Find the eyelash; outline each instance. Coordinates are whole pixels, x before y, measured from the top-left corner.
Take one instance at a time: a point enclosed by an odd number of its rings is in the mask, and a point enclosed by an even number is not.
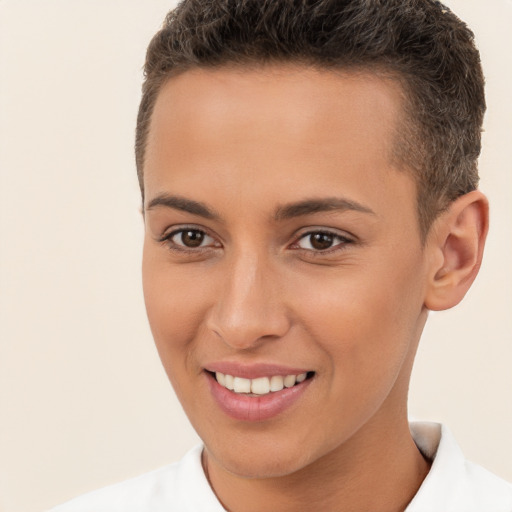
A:
[[[323,229],[314,229],[301,234],[290,246],[295,250],[307,251],[307,253],[315,257],[318,257],[345,250],[347,245],[353,244],[354,240],[348,237],[332,231]],[[305,249],[297,246],[301,240],[306,239],[314,235],[326,235],[333,238],[333,245],[324,250]]]
[[[165,245],[167,248],[173,251],[198,254],[210,249],[209,245],[205,247],[201,246],[194,248],[188,247],[184,245],[179,245],[172,241],[173,237],[181,233],[182,234],[186,232],[192,232],[197,233],[205,237],[209,237],[213,239],[214,238],[204,230],[193,227],[189,227],[185,226],[174,230],[170,232],[163,235],[158,241]]]
[[[313,256],[322,256],[343,250],[349,245],[354,243],[353,239],[330,230],[322,229],[316,229],[305,232],[299,235],[296,239],[290,246],[293,250],[304,251]],[[173,251],[198,254],[203,252],[212,248],[211,246],[199,246],[196,248],[188,247],[184,245],[179,245],[172,241],[174,236],[188,232],[193,232],[201,235],[204,237],[214,238],[210,235],[205,230],[194,227],[187,227],[185,226],[165,234],[157,240]],[[298,246],[300,241],[317,234],[329,236],[338,241],[335,245],[323,250],[305,249]]]

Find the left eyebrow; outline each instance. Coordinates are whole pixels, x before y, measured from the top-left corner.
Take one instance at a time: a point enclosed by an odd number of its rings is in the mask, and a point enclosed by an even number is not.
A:
[[[355,211],[367,214],[376,215],[374,211],[367,207],[357,202],[342,198],[331,197],[319,199],[308,199],[278,207],[275,213],[274,217],[276,221],[280,221],[316,213],[336,211]]]

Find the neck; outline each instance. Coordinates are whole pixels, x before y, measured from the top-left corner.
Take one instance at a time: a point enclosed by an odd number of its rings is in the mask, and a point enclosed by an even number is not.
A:
[[[276,510],[288,512],[304,509],[304,503],[309,510],[318,510],[362,512],[377,510],[384,512],[403,512],[416,493],[429,470],[429,465],[417,448],[411,436],[405,414],[403,419],[390,422],[382,435],[382,421],[375,418],[343,445],[306,467],[290,475],[266,479],[252,479],[240,477],[227,472],[206,456],[205,464],[211,485],[224,507],[230,512],[258,512],[262,510]],[[377,442],[372,442],[376,429],[380,432]]]

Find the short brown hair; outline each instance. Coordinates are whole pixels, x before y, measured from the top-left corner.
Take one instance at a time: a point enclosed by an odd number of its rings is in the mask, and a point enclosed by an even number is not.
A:
[[[148,47],[145,66],[145,78],[136,129],[136,163],[141,192],[144,200],[143,173],[145,150],[152,112],[160,89],[169,78],[192,68],[218,67],[229,64],[247,66],[254,64],[293,62],[324,69],[359,69],[390,74],[400,81],[406,98],[404,123],[395,142],[394,154],[398,163],[412,171],[417,184],[419,226],[425,237],[433,220],[454,199],[476,188],[478,184],[477,160],[481,146],[481,129],[485,109],[484,82],[479,53],[475,46],[473,32],[441,2],[430,0],[184,0],[168,14],[160,31],[156,33]]]

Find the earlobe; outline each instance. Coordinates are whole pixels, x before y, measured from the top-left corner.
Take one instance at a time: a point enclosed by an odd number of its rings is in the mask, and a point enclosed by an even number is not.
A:
[[[482,192],[476,190],[458,198],[449,206],[448,210],[442,213],[434,223],[427,243],[431,256],[425,306],[431,310],[445,310],[457,305],[463,298],[475,279],[481,265],[484,247],[488,229],[489,217],[488,200]]]

